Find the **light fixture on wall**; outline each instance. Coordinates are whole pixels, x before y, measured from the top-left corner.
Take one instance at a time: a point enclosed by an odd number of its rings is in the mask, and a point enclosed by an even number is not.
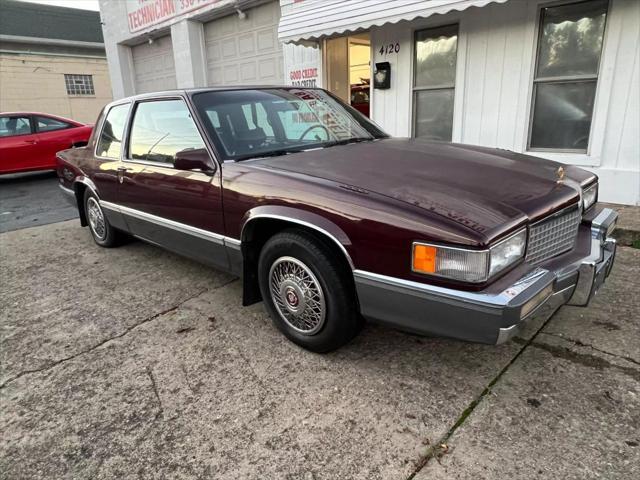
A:
[[[148,44],[151,45],[154,43],[154,39],[151,37],[149,37],[148,40]]]
[[[238,17],[241,21],[242,20],[246,19],[247,16],[245,12],[238,8],[236,8],[236,13],[237,11]]]

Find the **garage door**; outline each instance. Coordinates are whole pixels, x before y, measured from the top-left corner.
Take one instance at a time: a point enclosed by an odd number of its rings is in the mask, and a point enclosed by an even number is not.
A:
[[[245,11],[246,18],[242,19],[234,14],[205,24],[204,28],[207,58],[208,82],[210,86],[229,85],[283,84],[283,58],[282,49],[278,41],[277,30],[280,13],[279,2],[274,1]]]
[[[175,67],[174,62],[172,44],[170,36],[166,36],[154,40],[150,45],[148,42],[132,47],[132,53],[135,76],[135,83],[136,93],[143,93],[163,90],[176,89],[176,84]]]

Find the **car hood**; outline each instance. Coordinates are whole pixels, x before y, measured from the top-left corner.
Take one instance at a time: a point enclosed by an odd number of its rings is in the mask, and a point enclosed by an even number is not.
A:
[[[412,139],[383,139],[376,141],[344,145],[258,160],[253,163],[267,168],[287,171],[321,178],[335,182],[343,187],[365,195],[372,192],[419,207],[435,215],[444,216],[481,234],[489,240],[529,220],[535,220],[557,209],[575,202],[579,199],[578,190],[563,182],[558,182],[558,163],[509,151],[458,144],[428,142]],[[567,177],[583,185],[595,177],[588,172],[574,167],[565,166]]]

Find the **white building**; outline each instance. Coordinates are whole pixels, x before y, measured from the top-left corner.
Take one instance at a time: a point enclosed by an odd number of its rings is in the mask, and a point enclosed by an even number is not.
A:
[[[586,167],[599,175],[601,183],[600,200],[640,205],[640,0],[333,0],[99,0],[114,97],[162,89],[225,85],[286,84],[324,87],[350,102],[394,136],[417,136],[503,148]],[[390,68],[389,88],[374,88],[375,71]]]

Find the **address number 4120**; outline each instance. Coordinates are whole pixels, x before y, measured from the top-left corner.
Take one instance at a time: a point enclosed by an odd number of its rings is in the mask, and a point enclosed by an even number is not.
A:
[[[396,43],[391,43],[381,46],[379,50],[379,54],[382,55],[386,55],[394,53],[399,53],[400,49],[400,45],[397,41]]]

